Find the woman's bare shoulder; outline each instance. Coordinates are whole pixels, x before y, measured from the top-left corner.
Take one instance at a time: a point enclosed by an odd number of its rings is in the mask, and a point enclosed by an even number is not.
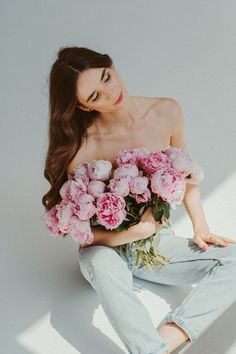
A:
[[[164,118],[162,117],[168,118],[172,113],[179,105],[177,101],[173,98],[169,97],[152,97],[134,96],[133,99],[137,101],[140,106],[144,108],[143,110],[144,114],[141,114],[140,117],[148,116],[152,117],[154,112],[155,117],[158,118]]]
[[[181,107],[179,103],[174,98],[168,97],[157,97],[156,101],[155,108],[156,117],[165,120],[165,124],[169,126],[173,126],[174,123],[175,125],[175,118],[179,113],[181,111]]]
[[[76,154],[72,160],[67,167],[67,174],[73,175],[74,173],[74,168],[78,165],[83,163],[89,160],[92,160],[92,155],[90,158],[89,148],[85,141],[83,142],[80,147]]]
[[[179,103],[173,98],[169,97],[137,97],[137,98],[141,103],[141,101],[146,102],[149,109],[154,108],[156,115],[156,117],[168,117],[177,110],[181,108],[180,107]]]
[[[155,103],[157,108],[161,110],[164,113],[170,113],[177,108],[181,106],[179,104],[174,98],[168,97],[156,97]]]
[[[179,104],[175,99],[168,97],[153,97],[133,96],[133,98],[139,101],[140,105],[146,103],[146,112],[149,111],[153,106],[154,108],[155,114],[151,114],[152,110],[151,109],[150,115],[156,119],[161,119],[163,123],[166,127],[168,131],[172,129],[173,121],[172,117],[174,112],[179,108]],[[97,153],[97,147],[98,143],[97,143],[96,139],[92,138],[87,140],[89,141],[84,140],[80,147],[75,156],[69,164],[67,168],[67,173],[73,176],[74,169],[78,164],[98,158]]]

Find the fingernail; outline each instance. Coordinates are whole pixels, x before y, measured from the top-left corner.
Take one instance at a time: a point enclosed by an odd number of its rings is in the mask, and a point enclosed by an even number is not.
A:
[[[208,249],[208,246],[203,246],[203,249],[206,250]]]

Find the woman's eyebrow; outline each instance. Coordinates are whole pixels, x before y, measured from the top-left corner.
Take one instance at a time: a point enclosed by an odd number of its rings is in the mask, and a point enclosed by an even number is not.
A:
[[[106,68],[104,68],[101,75],[100,81],[102,81],[105,75]],[[89,101],[92,97],[95,92],[95,91],[87,98],[87,102],[89,102]]]

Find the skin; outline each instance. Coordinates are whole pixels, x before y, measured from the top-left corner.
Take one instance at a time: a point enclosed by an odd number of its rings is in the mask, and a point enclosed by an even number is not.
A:
[[[87,160],[96,159],[109,159],[114,165],[114,160],[116,155],[121,149],[141,146],[145,146],[151,151],[159,151],[171,143],[171,134],[173,123],[170,112],[172,110],[173,100],[169,98],[145,97],[129,96],[125,85],[113,66],[108,69],[102,83],[100,83],[100,78],[103,68],[89,69],[81,73],[78,80],[77,88],[78,106],[86,111],[89,110],[98,110],[99,116],[95,122],[88,130],[88,139],[82,143],[81,147],[72,162],[68,168],[68,173],[73,173],[73,169],[77,164]],[[86,103],[86,98],[95,90],[94,99],[99,92],[99,96],[95,102]],[[116,105],[113,104],[122,90],[124,96],[123,101]],[[105,82],[108,77],[110,76],[109,81]]]
[[[130,96],[123,80],[113,66],[107,69],[102,82],[100,82],[101,74],[104,68],[99,68],[87,69],[80,74],[78,79],[76,93],[78,100],[78,106],[85,111],[91,110],[95,110],[99,112],[98,118],[95,122],[88,130],[88,139],[83,141],[81,147],[67,169],[68,174],[73,174],[73,168],[80,163],[94,159],[105,159],[110,161],[115,168],[115,156],[120,150],[128,148],[144,146],[151,151],[160,151],[169,145],[179,147],[186,148],[184,133],[184,121],[182,111],[179,105],[174,99],[166,97],[150,97]],[[236,243],[234,240],[211,233],[205,217],[198,186],[189,184],[187,187],[183,203],[190,217],[193,224],[194,234],[193,241],[203,249],[207,249],[207,242],[225,246],[230,242]],[[166,323],[159,329],[159,333],[163,339],[169,344],[170,354],[184,342],[188,340],[188,336],[179,326],[174,323]],[[114,103],[120,95],[121,89],[123,93],[123,100],[118,104],[114,105]],[[89,103],[85,100],[93,93],[92,99]]]

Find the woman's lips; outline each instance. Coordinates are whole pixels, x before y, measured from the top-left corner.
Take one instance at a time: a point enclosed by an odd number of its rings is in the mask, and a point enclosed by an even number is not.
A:
[[[123,97],[123,94],[121,90],[121,93],[117,100],[114,104],[118,104],[122,101]]]

